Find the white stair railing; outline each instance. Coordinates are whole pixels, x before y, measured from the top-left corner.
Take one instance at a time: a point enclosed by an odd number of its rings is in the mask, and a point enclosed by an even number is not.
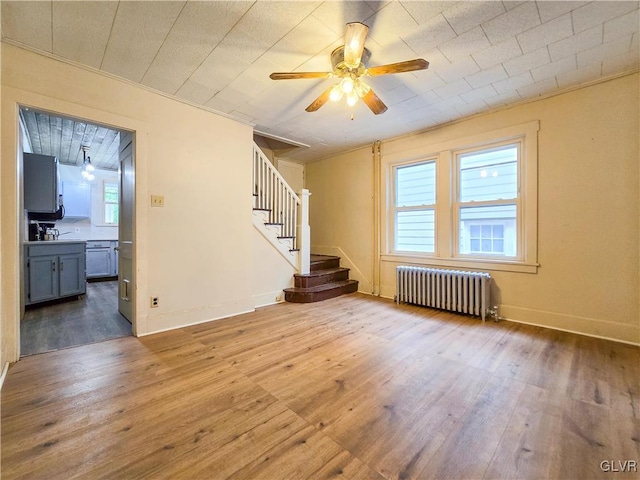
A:
[[[308,190],[303,189],[301,193],[305,201],[301,202],[300,198],[288,184],[256,144],[253,144],[253,162],[254,208],[267,212],[268,218],[267,224],[281,225],[281,233],[279,238],[291,240],[291,251],[299,251],[299,265],[298,270],[302,273],[309,273],[310,244],[308,220]]]

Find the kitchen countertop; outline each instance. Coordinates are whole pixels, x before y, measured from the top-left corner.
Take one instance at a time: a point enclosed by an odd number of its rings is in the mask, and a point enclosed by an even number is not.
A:
[[[27,241],[23,243],[26,245],[51,244],[63,244],[82,243],[86,243],[86,241],[85,240],[73,239],[60,239],[58,240],[53,240],[31,241]]]

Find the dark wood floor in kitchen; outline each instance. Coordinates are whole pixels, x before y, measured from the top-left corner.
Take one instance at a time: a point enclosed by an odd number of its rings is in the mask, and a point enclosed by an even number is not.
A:
[[[132,335],[132,325],[118,312],[117,295],[118,280],[87,282],[87,294],[74,299],[69,299],[41,305],[28,306],[20,328],[21,342],[21,356],[31,355],[70,347],[84,345]]]
[[[275,480],[316,478],[435,479],[543,479],[638,478],[636,473],[604,473],[601,462],[634,460],[640,458],[640,348],[511,322],[483,323],[476,319],[354,294],[311,304],[278,304],[243,315],[139,338],[130,337],[25,358],[10,368],[2,390],[1,466],[3,480],[19,478],[218,479],[226,478]]]

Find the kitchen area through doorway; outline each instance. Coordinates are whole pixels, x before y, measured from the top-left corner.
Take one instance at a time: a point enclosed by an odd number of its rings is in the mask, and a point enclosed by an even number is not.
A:
[[[130,205],[122,205],[123,188],[134,188],[122,183],[121,169],[132,168],[132,133],[57,114],[21,107],[19,116],[20,144],[19,153],[23,182],[23,207],[20,212],[24,228],[22,282],[23,314],[20,324],[20,344],[22,356],[99,342],[132,334],[132,325],[121,302],[128,301],[128,293],[121,299],[121,228],[131,232]]]

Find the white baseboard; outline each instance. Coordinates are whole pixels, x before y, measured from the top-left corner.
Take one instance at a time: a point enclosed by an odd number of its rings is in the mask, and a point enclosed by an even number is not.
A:
[[[284,292],[281,290],[276,290],[278,291],[269,292],[262,294],[258,294],[253,296],[255,308],[263,307],[280,303],[284,303]]]

